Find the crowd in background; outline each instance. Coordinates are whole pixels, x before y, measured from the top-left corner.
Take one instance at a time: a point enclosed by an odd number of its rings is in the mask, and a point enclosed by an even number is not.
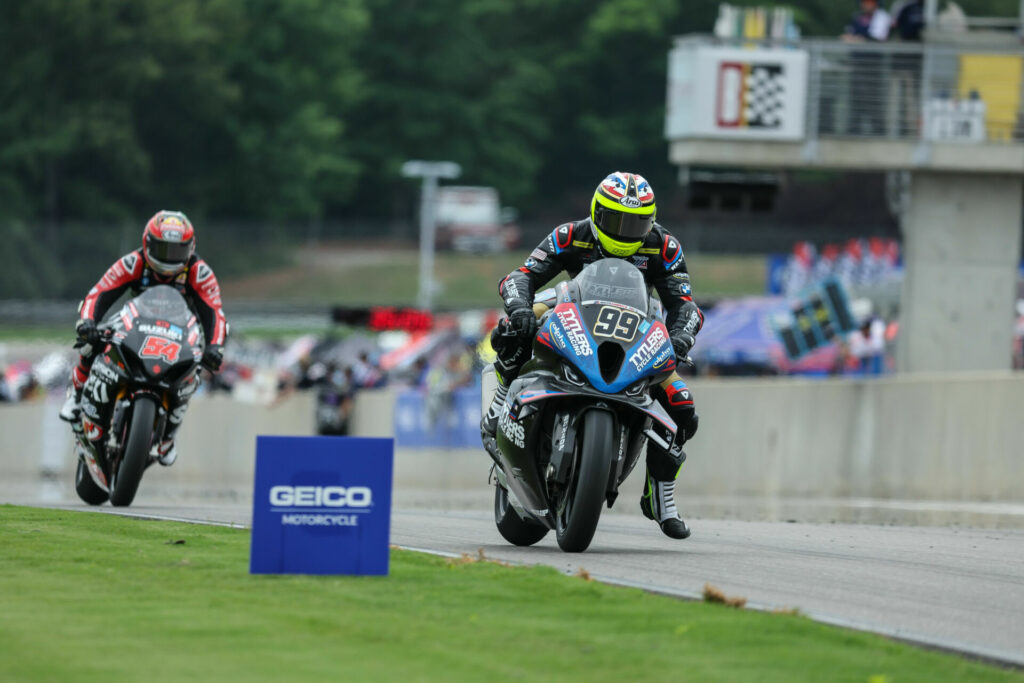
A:
[[[780,271],[770,274],[768,288],[770,293],[795,296],[809,286],[819,284],[830,278],[838,279],[847,289],[881,287],[898,285],[903,276],[901,246],[896,239],[872,237],[867,239],[852,239],[843,244],[828,243],[819,247],[809,241],[800,241],[794,244],[793,250],[783,263],[779,261]]]

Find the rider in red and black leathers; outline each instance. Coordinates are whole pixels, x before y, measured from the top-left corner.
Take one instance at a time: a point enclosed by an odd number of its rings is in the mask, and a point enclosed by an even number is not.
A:
[[[97,405],[97,396],[81,396],[94,360],[102,348],[97,327],[111,307],[126,292],[134,296],[155,285],[170,285],[180,292],[202,326],[206,343],[201,364],[211,372],[217,372],[221,367],[228,326],[223,312],[219,285],[213,270],[194,250],[194,228],[181,212],[161,211],[151,218],[144,229],[143,247],[126,254],[113,263],[80,304],[76,333],[82,345],[79,361],[72,371],[72,388],[67,401],[61,411],[61,418],[75,424],[82,409],[96,418],[106,417],[109,406]],[[156,447],[160,464],[171,465],[176,457],[174,434],[181,423],[190,397],[197,387],[194,379],[185,383],[170,407],[164,441]]]
[[[657,291],[666,313],[666,324],[677,357],[685,359],[703,322],[703,315],[692,299],[690,280],[680,242],[654,220],[654,196],[647,181],[633,173],[615,173],[607,177],[596,191],[590,218],[561,225],[545,238],[520,267],[501,281],[499,290],[508,317],[501,320],[492,335],[492,344],[497,354],[495,366],[499,382],[497,393],[481,425],[484,438],[493,437],[508,388],[530,356],[537,323],[532,306],[537,291],[564,271],[573,278],[588,264],[604,258],[624,258],[643,272],[647,285]],[[664,449],[649,444],[647,460],[648,479],[641,507],[647,516],[657,521],[666,535],[676,538],[687,538],[689,530],[677,513],[674,503],[674,483],[682,462]],[[651,390],[680,428],[680,439],[690,439],[698,429],[692,394],[680,377],[673,373],[672,378]],[[605,224],[604,230],[595,225],[595,219]]]

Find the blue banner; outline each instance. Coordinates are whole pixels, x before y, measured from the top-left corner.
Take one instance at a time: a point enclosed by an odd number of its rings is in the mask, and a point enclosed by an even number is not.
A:
[[[434,393],[417,390],[402,391],[396,397],[394,419],[394,431],[397,445],[406,447],[480,448],[480,428],[481,408],[480,387],[476,386],[443,393],[439,392]]]
[[[387,575],[389,566],[389,539],[393,462],[393,440],[389,438],[312,437],[257,436],[250,569],[250,573]]]

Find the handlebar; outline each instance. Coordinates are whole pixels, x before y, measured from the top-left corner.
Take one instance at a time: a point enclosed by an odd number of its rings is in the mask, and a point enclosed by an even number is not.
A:
[[[98,326],[97,331],[98,341],[103,342],[108,342],[113,338],[114,330],[111,326]],[[88,345],[89,342],[77,338],[72,348],[76,349],[80,349]]]

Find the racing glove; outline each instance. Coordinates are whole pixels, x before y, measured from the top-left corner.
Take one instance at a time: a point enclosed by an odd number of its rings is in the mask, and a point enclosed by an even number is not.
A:
[[[75,330],[77,338],[83,345],[95,346],[100,339],[100,335],[94,320],[87,318],[76,321]]]
[[[670,340],[678,361],[681,362],[685,360],[695,343],[695,338],[693,335],[683,331],[675,331],[670,336]]]
[[[524,302],[510,309],[508,316],[509,324],[510,329],[521,339],[531,341],[537,330],[537,319],[532,308]]]
[[[202,366],[212,373],[216,373],[221,369],[223,362],[223,347],[210,345],[204,351],[201,363]]]

